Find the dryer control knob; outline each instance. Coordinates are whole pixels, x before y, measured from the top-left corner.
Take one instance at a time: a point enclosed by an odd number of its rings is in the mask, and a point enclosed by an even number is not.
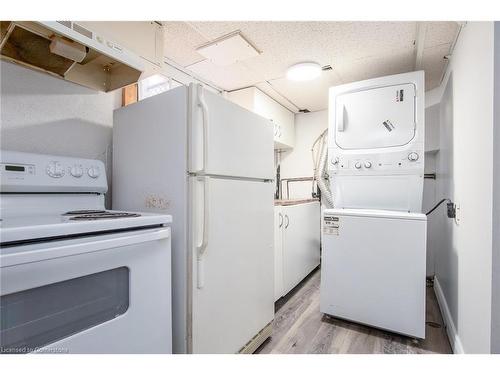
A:
[[[411,161],[417,161],[419,159],[419,155],[415,152],[411,152],[408,156],[408,160]]]
[[[361,162],[356,162],[355,164],[355,168],[358,169],[360,169],[362,165],[361,166]]]
[[[372,164],[370,161],[365,161],[364,163],[364,167],[367,168],[371,168]]]

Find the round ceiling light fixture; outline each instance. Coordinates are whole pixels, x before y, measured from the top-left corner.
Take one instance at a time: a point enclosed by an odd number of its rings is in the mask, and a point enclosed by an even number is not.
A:
[[[321,66],[317,63],[311,62],[303,62],[293,65],[288,68],[286,76],[288,80],[297,81],[307,81],[312,80],[316,78],[320,75],[322,70]]]

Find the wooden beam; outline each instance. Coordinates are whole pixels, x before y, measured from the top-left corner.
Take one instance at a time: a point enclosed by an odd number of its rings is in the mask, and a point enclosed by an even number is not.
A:
[[[138,101],[138,85],[139,84],[135,83],[134,84],[127,86],[122,89],[122,106],[126,106],[130,104],[134,103]]]

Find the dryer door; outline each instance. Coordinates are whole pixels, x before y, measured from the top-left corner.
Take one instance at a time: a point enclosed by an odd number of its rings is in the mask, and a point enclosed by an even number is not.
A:
[[[410,142],[415,136],[415,84],[394,85],[344,93],[334,97],[335,103],[330,103],[335,105],[335,142],[341,149],[372,149],[401,146]]]

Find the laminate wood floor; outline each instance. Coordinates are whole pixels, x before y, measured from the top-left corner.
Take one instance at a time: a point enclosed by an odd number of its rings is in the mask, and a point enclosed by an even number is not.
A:
[[[426,320],[426,340],[418,340],[334,318],[323,314],[319,312],[320,270],[316,269],[306,279],[286,296],[276,302],[276,312],[272,336],[257,350],[256,354],[313,354],[317,353],[360,354],[414,354],[437,353],[451,353],[451,348],[446,334],[444,325],[434,292],[432,287],[427,287]]]

